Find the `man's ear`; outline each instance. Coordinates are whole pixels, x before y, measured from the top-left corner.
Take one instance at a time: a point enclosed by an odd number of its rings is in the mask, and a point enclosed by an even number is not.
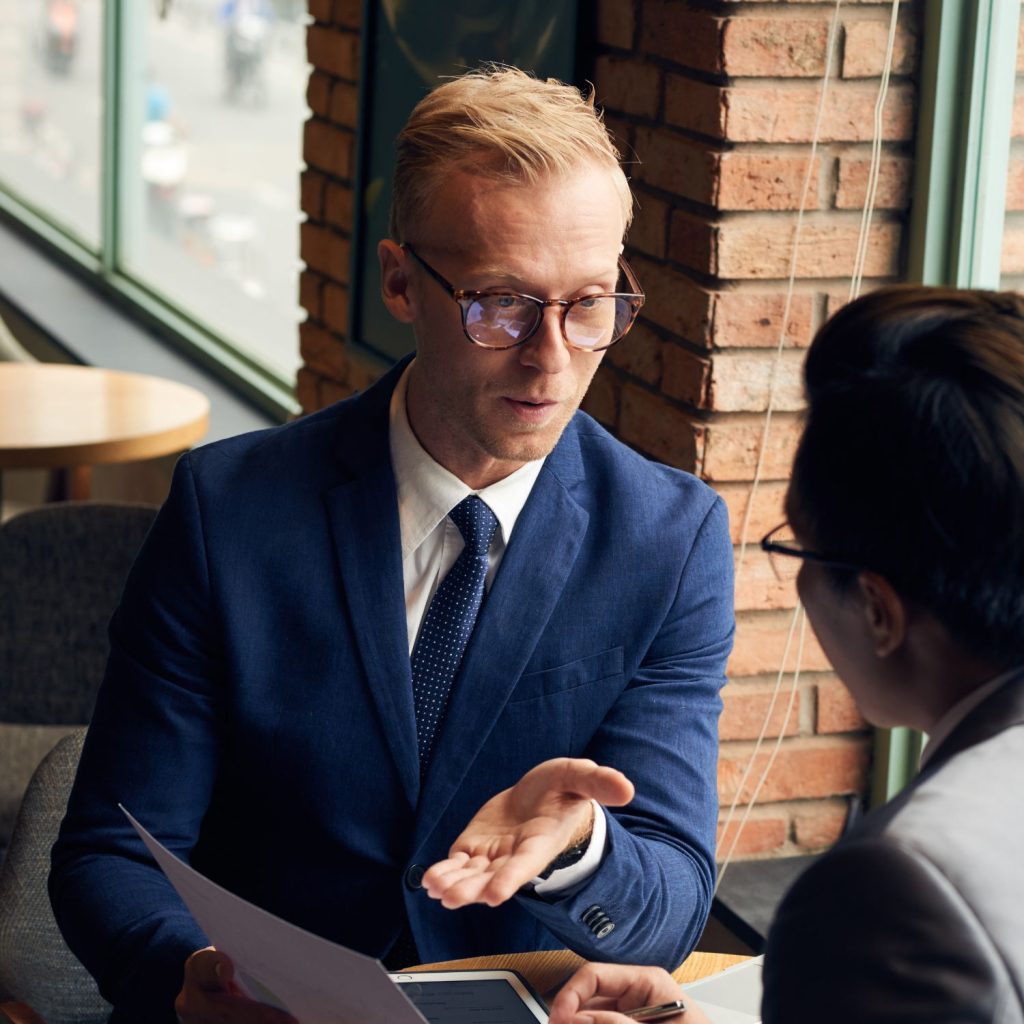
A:
[[[874,572],[860,572],[857,578],[857,590],[862,606],[868,633],[873,639],[875,652],[878,657],[886,657],[901,647],[906,637],[908,613],[904,600],[884,577]]]
[[[382,299],[389,312],[401,323],[411,323],[414,318],[413,306],[409,293],[409,257],[399,244],[391,239],[384,239],[378,243],[378,253],[381,275],[381,289]]]

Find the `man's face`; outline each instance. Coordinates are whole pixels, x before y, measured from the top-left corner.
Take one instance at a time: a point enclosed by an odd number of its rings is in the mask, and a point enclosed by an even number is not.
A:
[[[424,447],[437,461],[475,488],[503,478],[526,462],[548,455],[581,401],[604,354],[569,349],[562,338],[559,307],[547,307],[542,325],[529,341],[515,349],[489,350],[473,345],[462,331],[460,306],[407,254],[388,241],[381,245],[385,300],[392,312],[413,325],[418,351],[411,370],[407,407],[411,426]],[[586,166],[569,177],[552,177],[535,185],[509,185],[460,171],[453,171],[407,242],[456,288],[512,290],[543,299],[565,299],[615,290],[624,224],[620,197],[610,169]]]

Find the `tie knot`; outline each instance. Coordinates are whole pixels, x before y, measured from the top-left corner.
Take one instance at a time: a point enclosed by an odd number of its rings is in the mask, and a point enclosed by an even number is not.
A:
[[[462,535],[466,549],[474,556],[486,556],[497,525],[497,519],[487,504],[477,496],[471,494],[448,513]]]

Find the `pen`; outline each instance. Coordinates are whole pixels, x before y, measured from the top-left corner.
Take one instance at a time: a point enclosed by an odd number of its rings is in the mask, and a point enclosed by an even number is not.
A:
[[[686,1011],[686,1004],[681,998],[668,1003],[643,1007],[628,1011],[624,1011],[624,1016],[633,1020],[647,1022],[661,1021],[677,1015],[683,1015]]]

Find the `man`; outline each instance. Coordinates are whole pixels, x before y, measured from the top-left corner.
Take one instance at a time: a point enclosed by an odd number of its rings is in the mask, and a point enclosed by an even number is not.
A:
[[[169,1019],[188,962],[177,1011],[185,1021],[276,1019],[230,992],[230,963],[211,949],[117,811],[118,800],[193,866],[276,915],[392,963],[568,945],[586,955],[675,965],[695,943],[708,911],[713,877],[717,697],[732,636],[731,552],[723,503],[694,477],[646,462],[576,411],[606,347],[628,331],[643,296],[619,261],[632,201],[614,149],[593,108],[574,89],[501,68],[449,81],[420,102],[398,142],[392,238],[379,244],[384,303],[416,336],[416,353],[364,394],[281,428],[212,445],[184,457],[113,622],[111,660],[54,860],[51,891],[62,930],[115,1006],[114,1021]],[[633,793],[621,772],[636,781],[638,796],[614,817],[592,804],[623,805]],[[607,769],[566,758],[598,758]]]

